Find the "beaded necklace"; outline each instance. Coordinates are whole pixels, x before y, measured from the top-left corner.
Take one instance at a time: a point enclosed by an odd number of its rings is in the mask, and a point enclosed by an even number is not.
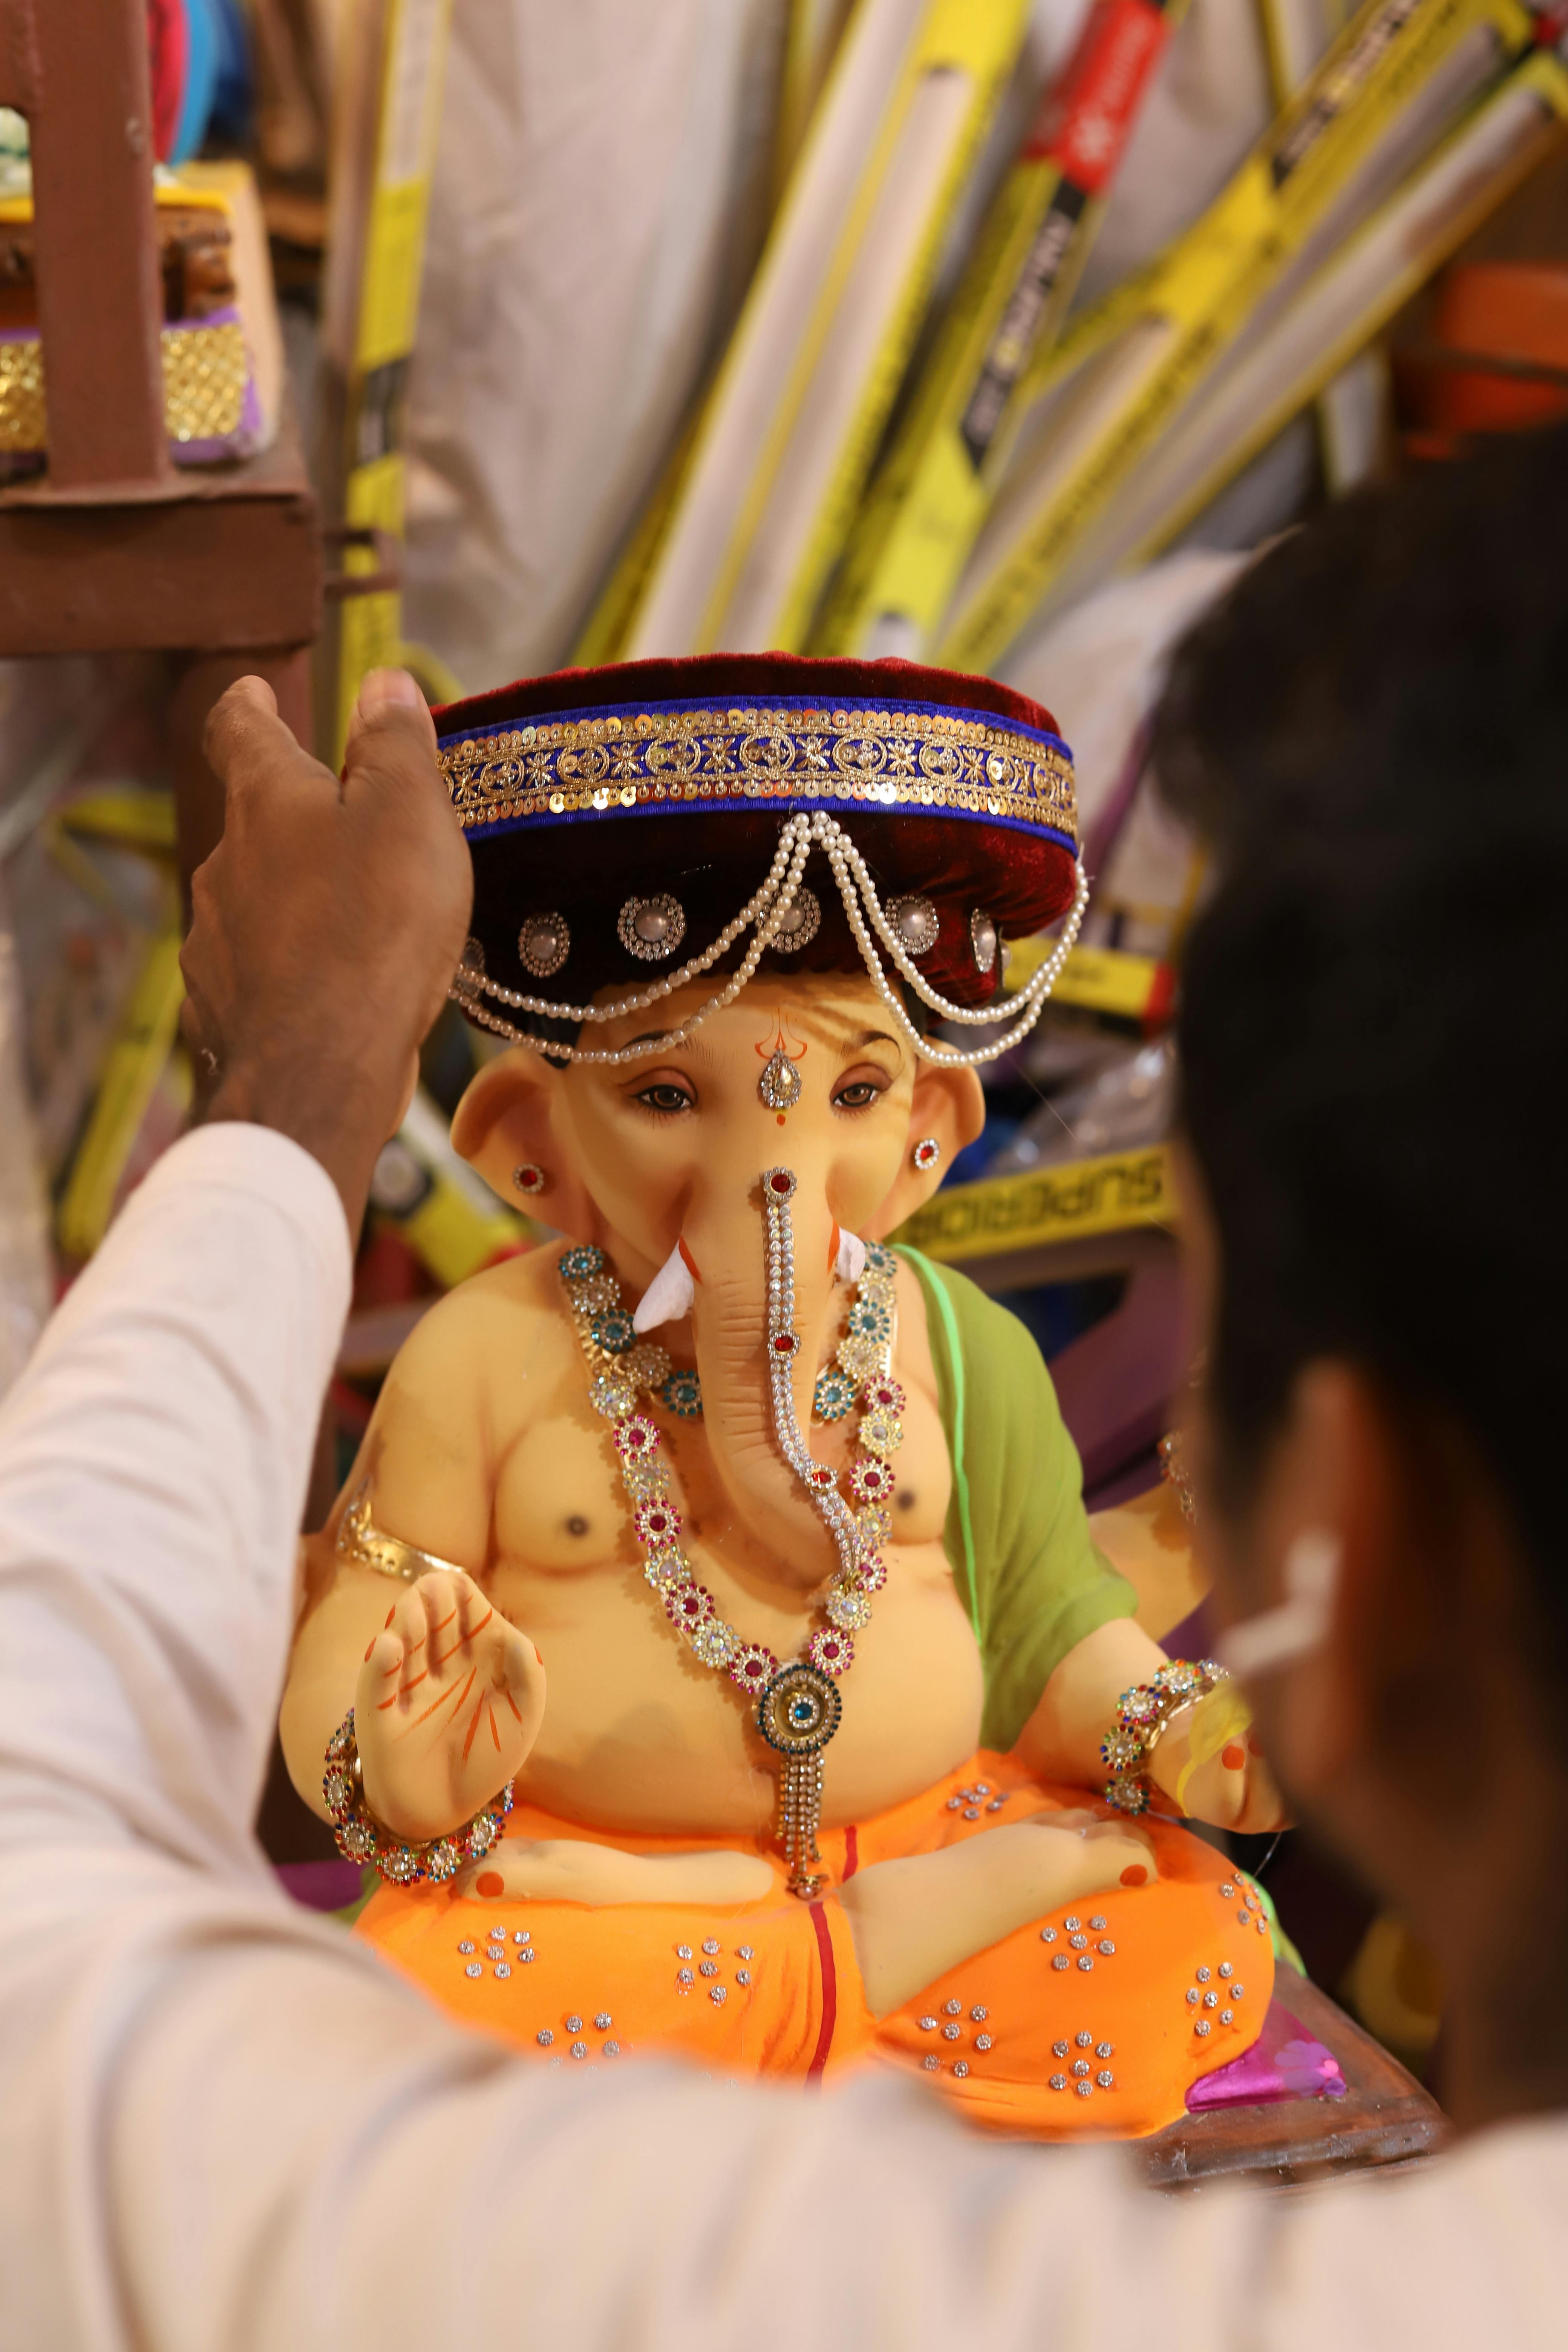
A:
[[[879,1549],[891,1533],[887,1506],[895,1484],[889,1459],[902,1442],[903,1391],[889,1373],[896,1331],[895,1259],[880,1245],[868,1244],[865,1272],[854,1288],[845,1337],[814,1387],[814,1415],[830,1423],[862,1407],[847,1482],[854,1507],[845,1502],[833,1469],[812,1459],[796,1423],[790,1370],[800,1343],[794,1327],[793,1246],[789,1210],[796,1181],[788,1170],[773,1169],[763,1175],[767,1244],[769,1369],[773,1421],[778,1442],[832,1535],[840,1559],[804,1656],[785,1664],[762,1643],[746,1643],[721,1615],[680,1547],[681,1515],[671,1498],[659,1428],[637,1405],[643,1391],[658,1396],[679,1418],[696,1418],[702,1410],[698,1376],[673,1369],[664,1349],[638,1340],[602,1250],[591,1245],[571,1246],[559,1260],[567,1299],[590,1371],[590,1402],[609,1422],[648,1583],[658,1595],[669,1621],[701,1664],[726,1675],[752,1701],[757,1729],[779,1758],[778,1837],[790,1870],[791,1891],[808,1898],[816,1893],[824,1750],[839,1726],[843,1703],[837,1684],[854,1660],[854,1634],[871,1621],[871,1596],[887,1582]]]

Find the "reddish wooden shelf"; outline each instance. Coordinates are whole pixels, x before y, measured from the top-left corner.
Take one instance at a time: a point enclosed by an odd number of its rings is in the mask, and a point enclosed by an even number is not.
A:
[[[321,600],[321,541],[316,504],[292,412],[286,409],[273,446],[251,461],[180,471],[155,481],[58,491],[44,479],[0,491],[0,656],[132,651],[227,651],[307,646],[319,631]]]

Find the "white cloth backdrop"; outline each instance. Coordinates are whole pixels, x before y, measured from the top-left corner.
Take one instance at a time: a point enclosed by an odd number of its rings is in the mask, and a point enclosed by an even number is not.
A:
[[[471,692],[562,664],[734,317],[764,226],[784,0],[456,0],[418,344],[410,388],[409,635],[434,646]],[[1103,230],[1089,285],[1108,283],[1146,257],[1209,201],[1265,121],[1268,109],[1253,0],[1194,0],[1149,100]],[[1037,0],[1028,72],[1059,55],[1082,13],[1083,0]]]

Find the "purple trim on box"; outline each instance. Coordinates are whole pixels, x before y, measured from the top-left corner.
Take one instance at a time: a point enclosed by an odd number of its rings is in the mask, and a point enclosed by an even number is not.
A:
[[[172,460],[179,466],[196,466],[242,458],[255,453],[263,439],[263,419],[253,368],[247,365],[240,420],[232,434],[183,443],[171,439],[168,445]],[[202,318],[165,321],[160,332],[176,330],[196,331],[244,323],[236,305],[224,305]],[[39,469],[46,460],[46,450],[15,451],[0,455],[0,482],[16,479]],[[0,330],[0,343],[38,341],[37,329]]]
[[[244,457],[253,454],[262,445],[263,419],[254,375],[247,375],[242,401],[241,417],[233,434],[227,437],[216,436],[184,443],[171,440],[169,446],[172,458],[176,465],[191,466]]]

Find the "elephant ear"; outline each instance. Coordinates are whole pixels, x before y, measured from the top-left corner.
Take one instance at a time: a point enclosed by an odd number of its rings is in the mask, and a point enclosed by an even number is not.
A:
[[[973,1066],[947,1067],[922,1061],[918,1066],[912,1094],[906,1148],[899,1175],[866,1231],[868,1239],[881,1240],[893,1232],[933,1195],[959,1151],[982,1132],[985,1119],[984,1095],[978,1076]],[[930,1136],[940,1146],[940,1159],[924,1171],[914,1167],[912,1155],[916,1142]]]
[[[503,1200],[518,1200],[513,1171],[528,1162],[544,1171],[543,1192],[529,1197],[525,1205],[542,1221],[574,1240],[588,1237],[594,1226],[588,1194],[569,1165],[552,1125],[553,1088],[560,1083],[558,1075],[528,1048],[515,1047],[489,1062],[469,1084],[458,1105],[450,1129],[453,1147]]]

